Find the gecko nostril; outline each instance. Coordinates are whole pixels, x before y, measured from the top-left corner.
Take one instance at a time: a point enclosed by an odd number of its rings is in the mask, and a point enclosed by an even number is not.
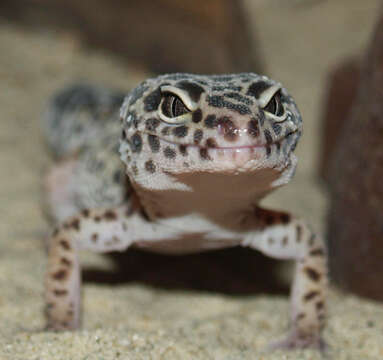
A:
[[[222,135],[227,141],[235,141],[237,138],[239,134],[239,129],[235,126],[233,122],[229,117],[225,116],[221,117],[222,118],[217,119],[218,129],[218,133]]]

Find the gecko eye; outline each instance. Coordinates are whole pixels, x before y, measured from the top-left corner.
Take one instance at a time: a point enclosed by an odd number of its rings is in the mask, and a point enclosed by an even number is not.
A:
[[[170,92],[164,92],[159,109],[160,118],[166,122],[175,124],[185,122],[186,119],[183,115],[190,113],[190,110],[186,106],[182,99],[178,96]]]
[[[281,95],[280,91],[277,91],[264,108],[265,111],[270,113],[274,115],[279,117],[283,115],[284,114],[284,110],[281,99]]]
[[[164,95],[163,100],[161,106],[162,113],[167,117],[170,118],[174,118],[182,115],[190,111],[185,107],[185,105],[179,97],[173,94],[169,93],[168,93]]]

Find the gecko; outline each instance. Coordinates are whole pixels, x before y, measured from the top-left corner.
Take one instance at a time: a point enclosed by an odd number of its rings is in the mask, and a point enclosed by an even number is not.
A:
[[[45,284],[47,328],[53,330],[72,330],[81,326],[81,269],[78,256],[79,250],[89,250],[101,253],[126,250],[131,247],[167,254],[186,254],[236,246],[249,247],[273,258],[295,260],[295,270],[290,299],[290,318],[289,329],[285,337],[271,344],[271,349],[324,348],[322,334],[326,319],[327,265],[327,250],[322,237],[315,234],[303,220],[285,211],[268,209],[261,206],[260,201],[269,193],[288,183],[293,176],[297,165],[297,158],[294,151],[302,132],[302,119],[294,99],[281,84],[265,76],[249,73],[207,76],[183,73],[174,73],[147,79],[126,95],[118,115],[111,122],[118,123],[119,131],[119,154],[114,143],[110,151],[94,139],[83,160],[75,159],[85,177],[77,176],[73,182],[73,168],[61,170],[70,186],[55,186],[53,179],[49,190],[53,193],[60,193],[62,187],[67,189],[60,197],[65,200],[52,205],[58,215],[61,206],[71,209],[57,216],[58,224],[50,236]],[[93,206],[84,206],[93,196],[83,191],[76,195],[89,200],[70,206],[76,196],[70,196],[77,187],[86,188],[87,184],[78,184],[80,180],[92,177],[100,192],[106,175],[111,183],[113,169],[118,168],[118,156],[123,164],[126,181],[118,183],[121,191],[115,193],[112,203],[100,200]],[[89,176],[86,164],[99,157],[103,151],[109,153],[102,158],[108,162],[110,158],[114,165],[99,175],[95,170]],[[99,131],[90,128],[87,138],[94,138]]]

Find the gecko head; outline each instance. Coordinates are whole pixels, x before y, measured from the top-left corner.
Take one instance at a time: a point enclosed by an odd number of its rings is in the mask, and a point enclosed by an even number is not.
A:
[[[129,177],[135,181],[150,176],[152,180],[157,173],[178,174],[209,173],[232,174],[249,173],[269,169],[283,169],[291,163],[292,154],[302,131],[302,120],[294,101],[280,84],[266,77],[251,73],[207,76],[177,73],[146,80],[127,96],[121,109],[121,119],[123,128],[120,149],[121,157],[126,165]]]

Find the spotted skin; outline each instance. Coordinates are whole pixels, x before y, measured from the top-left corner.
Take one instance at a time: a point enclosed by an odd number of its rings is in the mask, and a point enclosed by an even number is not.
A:
[[[128,195],[131,189],[128,184],[123,165],[119,159],[118,144],[120,133],[119,112],[123,99],[121,92],[113,90],[109,90],[90,85],[78,84],[69,87],[55,94],[50,103],[44,120],[47,142],[56,161],[54,165],[46,174],[44,183],[46,208],[50,218],[55,222],[60,222],[86,208],[120,205]]]
[[[271,348],[287,348],[324,347],[321,335],[325,320],[327,278],[326,249],[321,237],[315,235],[303,221],[285,212],[269,210],[259,207],[259,201],[271,191],[287,183],[293,176],[297,162],[294,151],[302,130],[302,120],[293,99],[280,84],[266,77],[251,73],[211,76],[178,73],[164,75],[144,81],[125,98],[120,114],[121,120],[120,156],[133,191],[120,205],[110,207],[85,209],[64,221],[53,233],[50,242],[46,286],[46,293],[48,327],[55,330],[74,329],[80,327],[80,268],[76,253],[83,248],[99,252],[122,251],[131,246],[167,254],[184,254],[240,245],[258,250],[274,258],[296,260],[296,270],[291,296],[290,329],[286,339],[272,344]]]

